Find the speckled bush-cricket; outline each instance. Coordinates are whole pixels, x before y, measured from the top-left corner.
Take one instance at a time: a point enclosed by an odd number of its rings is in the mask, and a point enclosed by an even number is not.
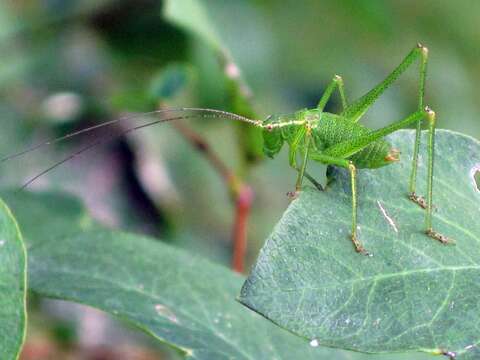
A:
[[[357,236],[357,199],[356,180],[358,168],[376,169],[399,161],[399,152],[383,139],[387,135],[410,125],[417,124],[408,195],[411,200],[426,210],[425,221],[425,234],[445,244],[453,241],[433,229],[432,224],[433,172],[434,163],[435,112],[424,103],[428,49],[419,43],[388,76],[376,86],[354,102],[348,103],[346,97],[342,78],[336,74],[324,92],[316,108],[304,109],[288,115],[272,115],[263,120],[256,120],[220,110],[197,108],[184,108],[159,110],[131,117],[117,119],[78,131],[41,144],[21,152],[7,156],[2,161],[19,156],[43,146],[55,143],[89,131],[121,121],[147,115],[158,115],[178,112],[178,116],[163,118],[126,129],[115,137],[159,123],[197,117],[208,118],[221,118],[244,122],[263,129],[264,151],[267,156],[274,157],[286,142],[289,147],[289,163],[298,173],[294,195],[301,190],[304,177],[311,178],[306,171],[307,164],[311,160],[348,169],[351,178],[352,218],[351,239],[357,252],[369,255]],[[414,63],[419,64],[418,96],[418,109],[405,118],[377,130],[371,130],[357,122],[391,84]],[[416,185],[421,128],[421,124],[425,119],[428,124],[428,159],[427,190],[426,199],[416,194]],[[52,166],[28,181],[24,186],[28,186],[31,182],[65,162],[109,139],[103,138],[92,143]],[[325,112],[324,108],[335,90],[340,94],[342,109],[340,114]],[[302,159],[298,164],[297,156]]]

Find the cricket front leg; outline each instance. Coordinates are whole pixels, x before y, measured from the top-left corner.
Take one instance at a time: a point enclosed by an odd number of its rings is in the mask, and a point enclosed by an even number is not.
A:
[[[372,255],[364,247],[358,238],[357,231],[357,198],[356,175],[356,168],[354,164],[350,161],[343,158],[329,156],[321,153],[316,153],[311,155],[311,159],[318,161],[328,165],[334,165],[342,167],[348,169],[350,173],[351,184],[352,202],[352,218],[351,239],[356,251],[362,254],[368,256]]]
[[[296,198],[300,192],[302,188],[303,179],[305,175],[307,163],[308,162],[309,154],[311,139],[311,130],[309,129],[308,128],[304,138],[304,152],[302,162],[300,168],[297,169],[298,173],[297,178],[295,189],[295,191],[287,194],[290,198]]]
[[[306,167],[308,160],[310,146],[311,134],[307,133],[305,137],[305,145],[304,143],[305,148],[301,166],[298,172],[298,173],[295,190],[297,194],[300,190],[301,191],[303,179],[305,172]]]
[[[298,193],[300,190],[302,181],[306,166],[306,156],[308,156],[308,150],[305,151],[306,155],[299,169],[297,165],[297,153],[301,145],[302,141],[306,142],[305,138],[311,137],[307,135],[307,129],[302,126],[297,132],[293,140],[290,144],[289,151],[289,162],[290,166],[294,168],[298,173],[295,191],[291,191],[287,193],[287,196],[293,199],[297,197]]]

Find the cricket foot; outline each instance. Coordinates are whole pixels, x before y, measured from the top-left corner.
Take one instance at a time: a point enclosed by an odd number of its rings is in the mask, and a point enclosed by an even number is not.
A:
[[[300,190],[296,190],[294,191],[290,191],[286,193],[287,197],[292,200],[297,199],[300,194]]]
[[[352,234],[351,239],[355,247],[355,250],[359,253],[363,255],[371,257],[373,254],[369,252],[365,249],[361,243],[357,238],[355,234]]]
[[[425,209],[427,208],[427,203],[424,197],[422,196],[418,196],[416,193],[412,192],[414,193],[410,193],[408,197],[411,200],[422,208]]]
[[[430,237],[436,240],[445,245],[455,245],[455,241],[440,233],[432,229],[428,229],[427,231],[426,229],[426,234]]]

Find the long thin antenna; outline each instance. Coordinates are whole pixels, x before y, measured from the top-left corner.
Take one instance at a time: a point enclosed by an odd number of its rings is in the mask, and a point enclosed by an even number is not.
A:
[[[252,124],[258,126],[262,123],[258,120],[253,120],[243,116],[233,113],[221,110],[204,108],[184,107],[180,108],[163,109],[119,118],[112,120],[76,131],[57,138],[48,140],[16,153],[10,154],[0,159],[0,162],[4,162],[11,159],[22,156],[26,154],[44,147],[63,141],[81,134],[90,132],[94,130],[122,122],[124,121],[133,120],[144,116],[157,115],[164,113],[185,111],[200,112],[215,114],[221,117],[237,121],[240,121]]]
[[[23,190],[39,178],[50,172],[59,166],[87,151],[99,145],[107,142],[113,139],[121,137],[131,132],[160,123],[197,117],[206,118],[231,118],[229,119],[245,122],[252,123],[257,126],[262,126],[260,121],[252,120],[239,115],[218,110],[207,109],[197,109],[199,110],[208,110],[208,114],[196,114],[179,116],[170,118],[160,119],[136,126],[128,128],[120,132],[101,138],[74,152],[60,161],[49,167],[44,170],[30,179],[21,186],[20,190]],[[54,142],[52,142],[39,144],[36,148],[29,149],[17,154],[10,155],[10,158],[23,155],[40,147],[48,145]],[[75,135],[72,133],[59,138],[55,139],[55,143]],[[83,129],[84,132],[106,125],[108,123],[104,123],[93,127]],[[183,108],[185,109],[197,111],[196,108]],[[147,113],[148,114],[157,113],[158,111]],[[124,118],[113,120],[114,121],[118,121]],[[81,133],[81,130],[75,133]]]

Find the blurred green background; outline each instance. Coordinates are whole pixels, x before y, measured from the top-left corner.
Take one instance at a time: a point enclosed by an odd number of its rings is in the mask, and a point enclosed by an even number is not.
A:
[[[46,0],[32,1],[24,0],[0,2],[0,111],[1,117],[0,152],[2,156],[65,133],[132,113],[155,110],[161,104],[171,106],[198,106],[236,111],[262,118],[272,113],[292,112],[300,108],[314,106],[334,74],[343,75],[349,100],[360,96],[385,77],[419,41],[430,48],[426,102],[438,113],[438,126],[462,132],[480,139],[479,105],[476,85],[480,79],[480,29],[478,25],[480,2],[472,0],[453,1],[441,0],[412,1],[348,0],[297,1],[179,0],[166,1],[144,0]],[[187,143],[170,124],[145,129],[81,155],[33,183],[30,190],[47,189],[72,192],[82,198],[94,216],[108,226],[149,234],[229,265],[234,207],[225,184],[204,158]],[[226,164],[254,189],[255,197],[248,230],[248,265],[253,262],[262,243],[289,203],[286,192],[293,189],[296,174],[289,168],[285,152],[275,160],[257,159],[258,145],[250,140],[257,135],[227,121],[211,120],[192,120],[189,125],[204,136]],[[115,133],[137,121],[126,124],[33,152],[25,157],[2,163],[2,185],[16,187],[75,149]],[[413,112],[416,106],[417,72],[413,69],[380,99],[363,120],[369,127],[379,127]],[[251,93],[251,109],[241,94],[244,89],[226,76],[224,67],[229,60],[236,62]],[[337,98],[327,108],[333,112],[339,103]],[[319,166],[314,172],[320,177],[324,168]]]

